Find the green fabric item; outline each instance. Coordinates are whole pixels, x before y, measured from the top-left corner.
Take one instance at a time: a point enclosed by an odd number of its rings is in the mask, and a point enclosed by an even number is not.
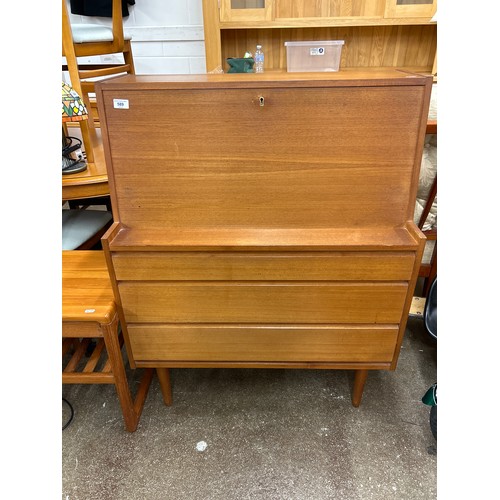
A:
[[[252,58],[226,58],[229,68],[228,73],[253,73],[254,59]]]
[[[437,404],[437,383],[436,383],[428,389],[424,396],[423,395],[422,402],[427,405],[432,406],[438,405]]]

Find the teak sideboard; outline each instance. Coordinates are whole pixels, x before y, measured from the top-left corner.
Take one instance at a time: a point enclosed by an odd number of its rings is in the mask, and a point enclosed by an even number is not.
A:
[[[96,86],[115,223],[102,240],[129,356],[132,367],[155,367],[166,375],[170,367],[278,368],[349,369],[355,373],[352,403],[359,406],[368,370],[395,370],[426,238],[412,221],[432,82],[432,77],[395,70],[361,72],[348,70],[327,74],[289,74],[285,73],[145,76],[129,75],[103,81]]]

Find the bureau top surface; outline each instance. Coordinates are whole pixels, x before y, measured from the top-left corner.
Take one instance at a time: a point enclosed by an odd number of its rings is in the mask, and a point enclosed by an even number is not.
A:
[[[344,69],[338,72],[290,73],[282,71],[271,71],[260,74],[255,73],[162,75],[125,75],[96,82],[96,88],[104,91],[134,87],[136,89],[149,89],[202,87],[207,88],[215,87],[219,88],[224,87],[233,88],[272,87],[276,86],[283,87],[341,86],[348,85],[352,86],[381,85],[425,85],[428,81],[432,82],[432,77],[394,68],[368,68],[364,70],[354,69]]]

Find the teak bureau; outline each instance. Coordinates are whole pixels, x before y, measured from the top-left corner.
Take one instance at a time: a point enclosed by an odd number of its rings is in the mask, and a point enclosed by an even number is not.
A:
[[[395,370],[426,237],[412,223],[432,78],[397,70],[360,72],[347,70],[331,74],[288,74],[284,73],[164,76],[123,76],[99,83],[96,87],[115,223],[102,240],[131,365],[158,368],[161,384],[167,384],[169,367],[319,368],[355,370],[352,404],[359,406],[368,369]]]

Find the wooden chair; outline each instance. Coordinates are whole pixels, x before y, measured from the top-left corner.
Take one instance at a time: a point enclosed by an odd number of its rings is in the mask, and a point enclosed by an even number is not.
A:
[[[88,161],[93,162],[93,145],[89,128],[99,126],[99,122],[95,100],[91,95],[95,90],[95,80],[124,73],[134,74],[135,70],[131,45],[131,36],[124,33],[123,27],[122,4],[121,0],[112,0],[112,27],[95,24],[71,24],[66,0],[62,0],[62,54],[66,61],[62,67],[63,71],[68,71],[72,86],[85,102],[88,110],[90,119],[79,123],[82,131],[82,137]],[[122,54],[124,63],[96,64],[83,64],[77,60],[82,57],[110,55],[111,54]]]
[[[424,281],[422,293],[422,297],[427,297],[431,286],[437,274],[437,229],[423,230],[424,225],[429,214],[437,194],[437,174],[436,174],[429,192],[429,194],[417,225],[423,232],[426,236],[428,241],[435,241],[435,243],[430,261],[421,264],[419,271],[419,277],[423,277]],[[437,134],[437,121],[433,120],[434,121],[428,121],[426,132],[429,134]]]
[[[62,250],[90,250],[96,247],[104,234],[113,222],[112,213],[108,211],[79,209],[62,209]]]

